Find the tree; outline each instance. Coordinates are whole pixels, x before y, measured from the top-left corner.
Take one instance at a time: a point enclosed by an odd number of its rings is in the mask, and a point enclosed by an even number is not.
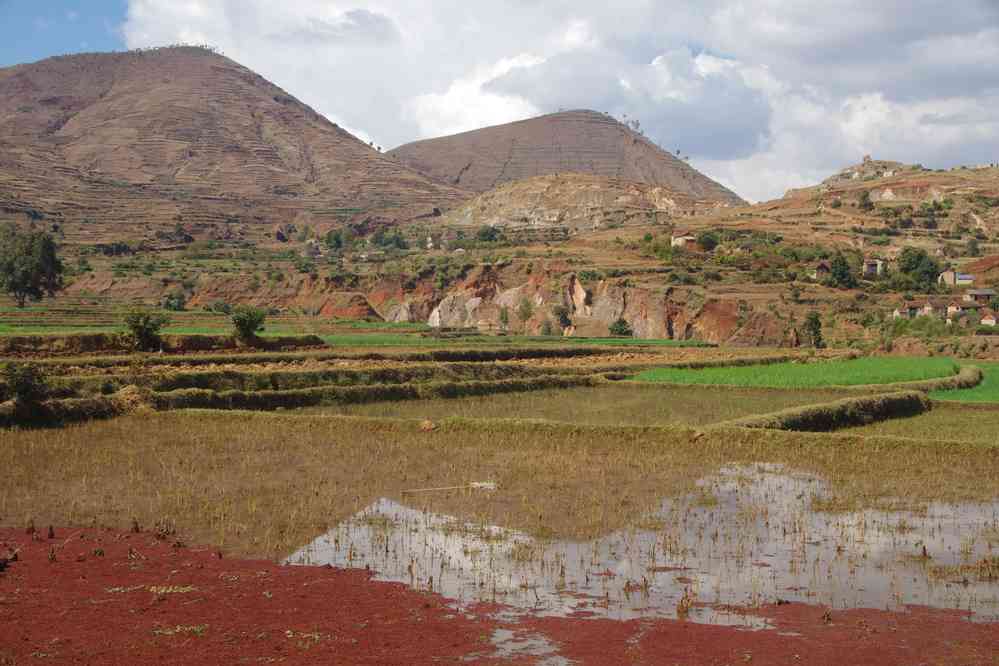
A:
[[[57,255],[56,243],[50,235],[39,231],[19,232],[15,225],[11,224],[0,230],[0,289],[12,296],[19,308],[24,307],[29,299],[34,301],[41,300],[45,295],[52,296],[62,288],[63,265]]]
[[[630,337],[633,336],[633,331],[628,322],[624,318],[619,318],[609,326],[609,333],[614,336]]]
[[[834,285],[843,288],[853,288],[857,286],[857,280],[852,271],[848,262],[842,253],[837,253],[833,258],[830,264],[830,270],[831,280]]]
[[[525,297],[521,299],[518,305],[517,312],[518,318],[523,322],[527,322],[531,317],[533,315],[534,309],[533,305],[528,298]]]
[[[973,257],[977,257],[981,255],[981,251],[980,249],[978,240],[975,238],[971,238],[967,241],[966,248],[966,252],[967,256]]]
[[[181,291],[177,291],[165,296],[163,302],[163,309],[171,311],[185,311],[187,300],[185,294]]]
[[[699,233],[696,239],[697,244],[707,252],[711,252],[718,246],[719,242],[717,235],[709,231]]]
[[[503,330],[506,330],[509,326],[510,321],[509,310],[508,306],[501,306],[499,313],[499,321]]]
[[[825,345],[822,335],[822,325],[819,313],[815,311],[810,311],[807,316],[804,325],[805,334],[814,348],[823,348]]]
[[[872,211],[875,206],[871,199],[869,191],[865,190],[861,194],[859,200],[858,205],[860,209],[866,212]]]
[[[496,241],[500,238],[501,232],[498,227],[488,225],[484,225],[478,229],[476,233],[476,240],[483,242],[492,242]]]
[[[231,318],[235,331],[237,337],[242,340],[247,341],[253,340],[258,332],[263,330],[267,312],[260,308],[243,305],[235,307]]]
[[[560,304],[554,306],[552,309],[552,313],[556,320],[560,328],[564,329],[572,325],[569,308],[564,305]]]
[[[905,279],[903,289],[909,289],[926,292],[934,290],[940,272],[940,265],[924,250],[919,248],[907,247],[900,253],[897,264],[897,270]]]
[[[160,340],[160,334],[163,328],[171,321],[167,315],[140,308],[136,308],[126,314],[124,318],[124,322],[131,334],[134,346],[139,350],[150,351],[158,347]]]

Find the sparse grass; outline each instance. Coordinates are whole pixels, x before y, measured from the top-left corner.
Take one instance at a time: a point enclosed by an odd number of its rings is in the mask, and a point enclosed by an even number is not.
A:
[[[932,411],[910,418],[888,420],[844,431],[865,435],[904,437],[914,438],[927,442],[946,440],[991,443],[999,443],[999,409],[963,408],[957,405],[937,404]]]
[[[916,381],[949,376],[959,371],[955,361],[945,358],[920,358],[867,357],[851,360],[826,361],[807,363],[783,363],[764,366],[693,369],[661,368],[641,373],[635,378],[640,381],[686,384],[726,385],[796,389],[836,386],[854,386]]]
[[[421,497],[422,508],[488,524],[499,524],[536,535],[581,538],[607,533],[641,520],[665,496],[693,492],[695,480],[726,465],[771,461],[827,477],[833,493],[849,506],[874,506],[892,497],[907,502],[992,500],[999,485],[999,458],[996,442],[934,446],[927,442],[815,434],[741,430],[696,431],[688,428],[620,428],[489,421],[448,420],[425,432],[419,421],[196,411],[138,415],[52,431],[6,431],[0,449],[0,515],[7,524],[87,525],[95,523],[126,528],[135,516],[143,526],[163,520],[180,527],[193,542],[215,543],[238,553],[271,556],[285,555],[382,496],[402,500],[402,491],[416,487],[461,485],[478,479],[498,482],[496,492],[460,491]]]
[[[499,418],[540,419],[571,423],[620,426],[668,425],[672,423],[707,424],[768,411],[838,399],[843,395],[829,391],[787,392],[763,389],[732,389],[712,387],[677,388],[630,384],[611,384],[604,386],[448,399],[397,401],[355,405],[334,405],[304,409],[295,413],[314,414],[320,413],[437,420],[451,417],[464,418]]]
[[[999,403],[999,363],[992,363],[976,361],[972,361],[968,363],[980,367],[984,374],[984,380],[977,386],[967,389],[931,392],[930,397],[935,400],[952,401]]]

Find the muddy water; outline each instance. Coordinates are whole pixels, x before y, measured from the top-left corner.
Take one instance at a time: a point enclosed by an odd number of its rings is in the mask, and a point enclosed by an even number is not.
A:
[[[438,592],[461,603],[494,601],[549,616],[586,615],[624,619],[638,617],[685,617],[693,621],[761,627],[764,621],[728,607],[750,607],[781,600],[848,608],[897,609],[912,604],[970,611],[972,619],[999,621],[999,583],[966,566],[999,554],[999,505],[930,505],[924,513],[868,511],[846,513],[815,512],[811,504],[829,498],[828,485],[820,478],[763,465],[728,469],[700,481],[698,494],[662,500],[660,509],[634,526],[588,542],[542,541],[504,527],[476,525],[382,499],[287,558],[290,563],[372,568],[380,578]]]

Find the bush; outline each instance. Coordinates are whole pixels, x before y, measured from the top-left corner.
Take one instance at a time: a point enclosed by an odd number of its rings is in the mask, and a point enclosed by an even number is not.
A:
[[[250,306],[245,306],[241,305],[236,307],[231,318],[235,331],[237,337],[242,340],[251,340],[255,338],[257,333],[263,330],[267,313],[263,309]]]
[[[124,316],[124,323],[129,330],[135,347],[140,350],[149,351],[159,347],[161,330],[171,321],[167,315],[147,310],[135,309]]]
[[[4,365],[2,376],[7,388],[8,397],[23,405],[36,405],[48,396],[49,390],[46,378],[36,365],[28,363],[19,363],[11,362]]]
[[[614,336],[631,337],[633,336],[633,331],[628,322],[624,318],[619,318],[609,326],[609,333]]]

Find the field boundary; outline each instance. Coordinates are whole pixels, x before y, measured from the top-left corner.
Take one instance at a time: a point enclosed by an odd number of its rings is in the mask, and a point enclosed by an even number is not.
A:
[[[571,376],[563,375],[545,375],[526,379],[509,379],[490,381],[438,382],[350,386],[324,386],[278,391],[216,391],[204,389],[184,389],[160,393],[152,393],[145,397],[155,409],[162,411],[178,409],[202,408],[228,410],[238,409],[267,410],[319,406],[326,404],[357,404],[386,401],[442,398],[446,399],[471,396],[600,385],[609,380],[600,375]]]
[[[786,409],[771,413],[741,418],[715,424],[710,427],[733,427],[818,432],[828,432],[850,426],[865,425],[873,422],[921,414],[931,409],[933,404],[922,391],[901,391],[891,393],[843,399],[831,402]]]
[[[984,373],[979,367],[970,365],[960,367],[957,373],[946,377],[924,380],[883,384],[835,386],[829,388],[856,391],[882,391],[886,389],[903,391],[908,390],[918,391],[926,393],[938,390],[953,390],[971,388],[981,383],[984,378]]]
[[[604,347],[546,348],[535,348],[527,347],[511,349],[460,349],[392,352],[367,352],[321,351],[282,353],[202,354],[182,355],[136,354],[117,356],[86,356],[59,358],[34,359],[30,361],[41,367],[51,368],[84,366],[98,368],[130,367],[137,364],[149,367],[166,366],[244,365],[270,363],[285,363],[299,361],[381,361],[410,362],[485,362],[559,358],[574,358],[621,353]],[[628,350],[634,354],[642,353],[655,354],[655,350]],[[26,360],[14,358],[0,358],[0,362]]]

